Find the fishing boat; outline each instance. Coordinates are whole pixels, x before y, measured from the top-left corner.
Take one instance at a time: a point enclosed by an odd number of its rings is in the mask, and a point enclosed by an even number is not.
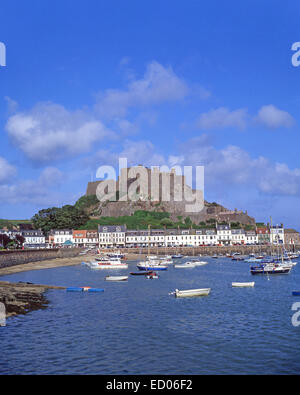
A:
[[[180,264],[176,264],[175,263],[174,268],[195,268],[196,266],[196,264],[195,263],[190,261],[191,262],[187,262]]]
[[[210,288],[202,288],[200,289],[181,290],[176,289],[174,293],[177,298],[189,297],[202,296],[208,296],[211,290]]]
[[[291,269],[291,267],[277,264],[269,264],[263,265],[265,264],[261,264],[258,266],[252,266],[250,269],[251,274],[255,275],[256,274],[286,274],[290,273]]]
[[[106,276],[105,279],[107,281],[126,281],[128,280],[128,276]]]
[[[122,262],[119,260],[98,260],[94,261],[91,261],[86,264],[92,269],[126,269],[128,268],[128,264],[124,263],[120,263]]]
[[[146,270],[151,271],[160,270],[167,270],[168,268],[168,266],[155,261],[151,262],[141,262],[137,264],[137,268],[142,271],[148,271]]]
[[[232,287],[254,287],[255,283],[256,282],[232,282]]]

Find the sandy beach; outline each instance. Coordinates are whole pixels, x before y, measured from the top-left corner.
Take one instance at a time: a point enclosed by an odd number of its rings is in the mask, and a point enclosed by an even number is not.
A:
[[[75,257],[59,258],[23,264],[2,268],[0,268],[0,276],[12,274],[21,272],[25,271],[38,270],[59,267],[68,266],[72,266],[80,264],[81,262],[93,260],[95,259],[95,255],[83,255]],[[127,254],[126,257],[127,260],[144,259],[145,255],[133,254]]]

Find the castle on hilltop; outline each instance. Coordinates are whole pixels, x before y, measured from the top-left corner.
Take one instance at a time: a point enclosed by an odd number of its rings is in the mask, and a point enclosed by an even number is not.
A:
[[[99,202],[99,216],[110,216],[115,217],[123,215],[131,215],[138,210],[169,212],[171,218],[175,220],[180,216],[184,218],[190,217],[193,222],[197,223],[213,219],[217,222],[237,222],[244,224],[255,225],[255,219],[249,216],[247,211],[229,210],[222,206],[216,203],[208,203],[204,201],[203,190],[196,190],[187,185],[185,175],[177,175],[175,169],[168,171],[162,171],[157,167],[150,169],[141,165],[128,168],[122,168],[117,179],[113,181],[117,192],[117,201]],[[186,205],[192,202],[186,196],[199,196],[203,203],[200,210],[192,212],[187,212]],[[123,190],[127,191],[131,189],[136,189],[141,198],[135,201],[122,201]],[[97,195],[97,188],[107,180],[94,181],[87,184],[86,196]],[[139,183],[141,176],[145,182]]]

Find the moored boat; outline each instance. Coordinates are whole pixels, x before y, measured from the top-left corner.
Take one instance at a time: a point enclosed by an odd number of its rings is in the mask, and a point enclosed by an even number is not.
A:
[[[179,254],[174,254],[176,255],[172,255],[172,259],[180,259],[184,256],[183,255]]]
[[[91,261],[86,264],[92,269],[116,269],[126,269],[128,268],[128,264],[124,263],[122,263],[118,260],[114,261],[115,260],[106,260],[102,261]]]
[[[128,280],[128,276],[106,276],[105,279],[107,281],[126,281]]]
[[[210,288],[200,288],[202,289],[198,289],[180,290],[176,289],[174,293],[177,298],[187,297],[204,296],[210,295],[209,294],[211,290]]]
[[[268,264],[266,265],[252,266],[250,269],[251,274],[255,275],[256,274],[286,274],[290,273],[292,267],[288,266],[273,264]]]
[[[88,287],[69,287],[65,289],[67,290],[65,291],[70,292],[100,292],[104,292],[104,289]]]
[[[190,261],[191,262],[187,262],[180,264],[176,264],[175,263],[174,268],[195,268],[196,266],[196,264],[195,263]]]
[[[157,263],[153,261],[154,262],[139,262],[141,263],[137,264],[137,268],[140,270],[145,271],[166,270],[168,269],[168,266],[160,263],[159,262]]]
[[[159,278],[158,274],[154,272],[150,273],[149,272],[147,276],[146,274],[146,278],[149,279],[155,279]]]
[[[255,283],[256,282],[232,282],[232,287],[254,287]]]
[[[203,266],[209,263],[206,261],[192,261],[192,263],[196,266]]]
[[[135,276],[137,275],[141,276],[144,275],[148,275],[153,273],[153,271],[148,270],[146,271],[134,272],[130,272],[130,274]]]

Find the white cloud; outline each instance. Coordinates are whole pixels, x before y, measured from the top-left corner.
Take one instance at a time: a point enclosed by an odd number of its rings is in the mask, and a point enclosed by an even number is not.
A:
[[[0,184],[6,183],[12,180],[16,173],[16,168],[8,162],[5,158],[1,157],[0,158]]]
[[[183,144],[181,153],[184,157],[185,164],[205,166],[205,182],[206,188],[217,188],[225,190],[247,187],[250,189],[256,189],[259,193],[268,194],[292,196],[300,195],[300,168],[290,169],[285,163],[274,163],[262,156],[255,158],[251,157],[248,152],[237,146],[231,145],[219,150],[209,144],[205,144],[205,139],[201,137],[192,139]]]
[[[259,111],[257,116],[255,117],[255,121],[271,129],[273,129],[281,127],[290,127],[294,125],[295,121],[293,117],[287,112],[279,109],[273,105],[266,105],[261,107]]]
[[[196,122],[195,125],[197,128],[205,130],[216,129],[221,129],[231,127],[235,127],[239,129],[244,129],[246,126],[247,117],[248,117],[246,109],[239,109],[231,111],[225,107],[221,107],[216,109],[215,109],[205,113],[202,113]]]
[[[49,206],[63,201],[65,197],[64,195],[59,193],[58,191],[61,186],[64,179],[63,173],[58,169],[54,167],[48,167],[43,170],[38,178],[34,180],[35,179],[16,180],[13,184],[7,185],[9,184],[0,185],[0,202],[14,204],[32,204]]]
[[[84,112],[78,111],[73,112],[66,110],[63,106],[50,103],[37,104],[37,105],[28,112],[20,112],[10,117],[7,122],[6,129],[7,133],[30,160],[42,163],[47,163],[86,152],[90,150],[93,144],[107,138],[111,138],[116,135],[107,129],[101,121],[95,119]]]
[[[155,61],[149,63],[143,78],[133,80],[128,84],[127,89],[123,90],[115,89],[108,89],[100,96],[95,108],[98,114],[103,117],[109,118],[122,117],[126,116],[128,109],[132,107],[141,107],[167,102],[176,101],[182,99],[188,94],[189,90],[186,83],[175,74],[171,67],[165,67]]]

